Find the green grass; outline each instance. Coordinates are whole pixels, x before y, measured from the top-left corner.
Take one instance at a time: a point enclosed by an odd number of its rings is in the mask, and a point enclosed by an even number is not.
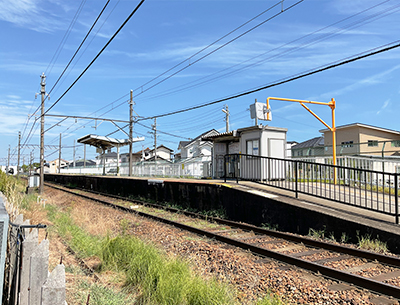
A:
[[[371,235],[369,235],[361,237],[357,236],[358,238],[358,246],[360,249],[367,250],[371,250],[380,253],[386,253],[388,252],[387,243],[383,242],[378,239],[371,239]]]
[[[82,304],[86,304],[87,299],[90,293],[89,305],[126,305],[135,304],[135,298],[125,291],[121,291],[117,292],[108,287],[102,285],[96,284],[90,284],[87,282],[84,281],[80,282],[77,290],[74,296],[76,303]]]
[[[269,293],[263,298],[257,301],[256,305],[283,305],[285,304],[280,298],[275,295],[271,293]]]
[[[309,234],[307,234],[311,237],[318,239],[323,239],[325,238],[325,234],[326,232],[325,228],[320,230],[316,230],[311,228],[309,230]]]
[[[50,205],[46,205],[47,214],[49,218],[54,224],[54,229],[56,229],[58,234],[66,240],[71,248],[77,253],[79,257],[83,258],[98,255],[100,251],[100,247],[101,237],[93,236],[88,234],[81,228],[74,224],[68,213],[58,212],[56,207]]]
[[[169,258],[159,249],[134,237],[125,234],[127,223],[123,221],[121,223],[123,234],[114,238],[89,235],[73,222],[70,216],[64,212],[58,212],[55,207],[47,205],[48,218],[53,221],[55,229],[68,243],[73,250],[81,257],[98,256],[101,260],[101,271],[109,270],[125,273],[125,287],[130,290],[140,291],[140,304],[186,304],[190,305],[215,304],[236,304],[236,295],[231,287],[214,279],[205,280],[193,272],[184,260],[173,258]]]
[[[142,290],[142,300],[147,304],[235,304],[235,295],[228,286],[213,279],[206,281],[192,272],[185,261],[178,259],[170,259],[165,256],[157,249],[150,245],[143,242],[136,238],[129,236],[119,236],[111,239],[107,236],[102,245],[102,254],[101,258],[103,268],[118,271],[122,271],[126,273],[126,285],[133,287],[140,286]]]

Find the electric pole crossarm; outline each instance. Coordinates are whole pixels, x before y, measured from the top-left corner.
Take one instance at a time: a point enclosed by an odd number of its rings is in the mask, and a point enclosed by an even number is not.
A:
[[[129,137],[131,136],[127,133],[113,121],[111,121],[116,127],[126,135]]]

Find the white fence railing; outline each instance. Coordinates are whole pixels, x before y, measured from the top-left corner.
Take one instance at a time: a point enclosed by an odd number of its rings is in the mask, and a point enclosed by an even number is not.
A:
[[[382,158],[376,157],[354,156],[338,156],[337,159],[337,165],[339,166],[377,171],[389,173],[400,173],[400,158],[396,157],[388,157]],[[314,157],[293,157],[290,159],[295,160],[309,162],[327,164],[332,165],[333,161],[332,157],[326,156],[318,156]]]
[[[132,176],[145,176],[174,177],[200,178],[212,176],[211,167],[211,157],[200,157],[198,158],[191,158],[172,163],[164,161],[149,161],[137,163],[132,166]],[[94,175],[103,175],[103,165],[95,165],[97,166],[77,167],[72,167],[61,169],[61,173],[71,174]],[[105,175],[117,175],[117,163],[110,163],[105,165]],[[119,174],[126,177],[129,173],[129,163],[120,163],[119,168]]]

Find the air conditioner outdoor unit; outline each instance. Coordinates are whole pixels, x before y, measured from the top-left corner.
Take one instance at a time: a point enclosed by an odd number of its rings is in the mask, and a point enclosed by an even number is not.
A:
[[[5,261],[6,256],[7,252],[7,240],[8,230],[9,220],[9,216],[5,208],[5,205],[2,197],[0,194],[0,285],[1,289],[3,289],[4,283]],[[2,304],[2,293],[0,293],[0,304]]]

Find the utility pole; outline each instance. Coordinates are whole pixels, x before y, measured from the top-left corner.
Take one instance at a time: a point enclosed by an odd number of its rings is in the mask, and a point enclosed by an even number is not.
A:
[[[20,146],[21,136],[21,132],[19,132],[18,141],[18,154],[17,169],[17,177],[19,177],[20,161]]]
[[[258,120],[257,113],[255,115],[255,126],[258,126]],[[257,103],[257,99],[255,99],[255,103]],[[258,111],[254,111],[256,112]]]
[[[131,90],[130,93],[130,101],[129,106],[130,110],[129,129],[129,171],[128,175],[131,176],[132,176],[132,146],[133,128],[133,90]]]
[[[222,110],[226,115],[225,122],[226,120],[226,132],[229,132],[229,118],[230,114],[228,109],[228,105],[225,105],[225,109],[222,109]]]
[[[8,159],[6,172],[7,176],[9,174],[10,166],[10,146],[9,144],[8,153]]]
[[[31,176],[32,165],[33,161],[33,149],[30,154],[29,170],[29,176]]]
[[[73,164],[74,170],[76,165],[75,158],[75,141],[74,139],[73,148]]]
[[[45,93],[46,77],[44,73],[42,73],[41,78],[41,123],[40,144],[40,179],[39,190],[39,194],[43,194],[44,174],[44,107]]]
[[[85,169],[86,165],[86,144],[84,144],[84,165],[83,165]]]
[[[152,125],[154,132],[154,138],[155,154],[155,164],[157,160],[157,127],[156,118],[154,118],[154,125]]]
[[[60,175],[61,171],[61,151],[62,153],[61,146],[61,142],[62,144],[61,139],[63,138],[61,138],[62,136],[60,132],[59,143],[59,153],[58,172]]]

